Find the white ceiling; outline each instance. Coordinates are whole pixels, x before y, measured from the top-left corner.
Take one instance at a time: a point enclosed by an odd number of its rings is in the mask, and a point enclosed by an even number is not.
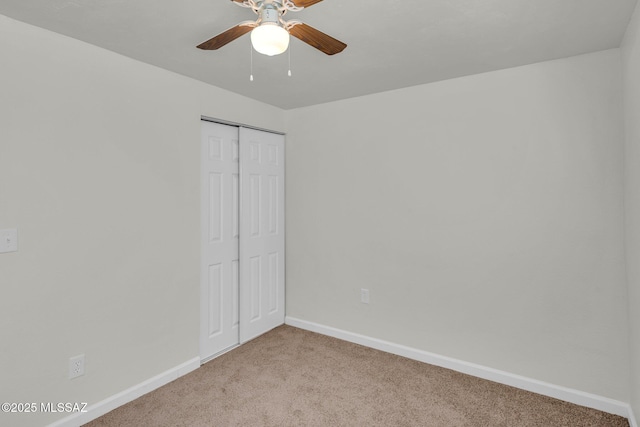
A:
[[[292,78],[287,76],[287,53],[272,58],[253,53],[254,81],[250,82],[250,42],[248,34],[217,51],[201,51],[195,46],[242,21],[256,19],[252,11],[235,5],[230,0],[1,0],[0,14],[63,34],[285,109],[294,108],[446,79],[618,47],[637,0],[326,0],[300,12],[287,14],[287,19],[298,19],[348,44],[346,51],[329,57],[292,37],[291,45]]]

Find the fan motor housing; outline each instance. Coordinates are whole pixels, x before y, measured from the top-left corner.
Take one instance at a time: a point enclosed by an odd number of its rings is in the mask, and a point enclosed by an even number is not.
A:
[[[280,18],[280,14],[278,10],[275,8],[267,6],[262,9],[261,14],[261,23],[268,23],[266,22],[275,23],[279,23]]]

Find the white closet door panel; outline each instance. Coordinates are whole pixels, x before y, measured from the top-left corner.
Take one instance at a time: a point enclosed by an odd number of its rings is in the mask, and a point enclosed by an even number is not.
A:
[[[284,323],[285,310],[284,303],[284,181],[284,136],[240,127],[241,191],[240,242],[240,341],[245,342],[275,327]]]
[[[201,226],[202,230],[201,295],[201,332],[200,347],[201,359],[206,359],[239,343],[239,230],[239,161],[238,128],[236,127],[203,121],[201,138],[202,180],[202,215]]]

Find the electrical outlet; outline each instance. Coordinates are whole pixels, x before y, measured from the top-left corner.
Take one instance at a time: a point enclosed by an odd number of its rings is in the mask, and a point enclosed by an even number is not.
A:
[[[367,289],[362,288],[361,291],[361,302],[365,304],[369,304],[369,290]]]
[[[69,363],[69,378],[72,379],[84,375],[85,367],[85,356],[86,355],[83,354],[70,358]]]

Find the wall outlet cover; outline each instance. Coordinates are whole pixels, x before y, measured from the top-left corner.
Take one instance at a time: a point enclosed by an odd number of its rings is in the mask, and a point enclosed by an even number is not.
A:
[[[84,375],[85,367],[85,354],[80,354],[82,355],[75,356],[69,359],[69,378],[72,379]]]

